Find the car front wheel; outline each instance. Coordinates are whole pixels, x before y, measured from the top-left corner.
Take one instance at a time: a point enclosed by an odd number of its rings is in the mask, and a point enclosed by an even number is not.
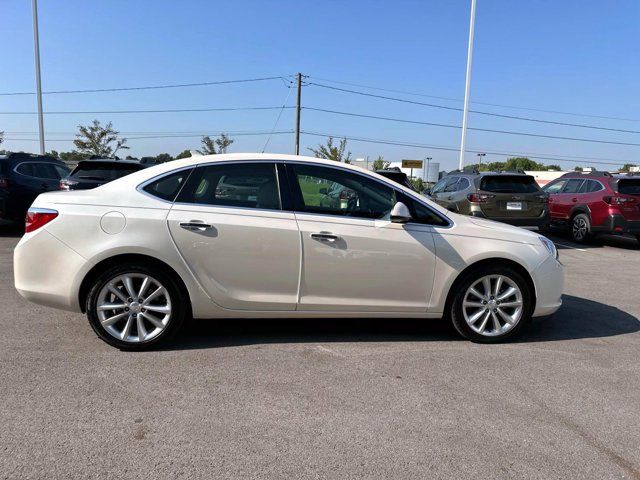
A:
[[[532,294],[528,285],[519,272],[507,266],[495,266],[476,269],[466,274],[456,289],[456,293],[450,306],[450,313],[453,325],[460,334],[471,341],[482,343],[490,343],[502,341],[516,334],[531,317],[532,304]]]
[[[142,265],[121,265],[110,268],[96,278],[88,295],[86,309],[90,324],[99,337],[112,346],[125,350],[145,350],[169,339],[179,328],[185,319],[187,300],[173,277],[160,268]]]

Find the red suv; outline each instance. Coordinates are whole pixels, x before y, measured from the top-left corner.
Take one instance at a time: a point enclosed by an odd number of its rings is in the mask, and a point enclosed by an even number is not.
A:
[[[549,194],[549,205],[552,224],[570,227],[573,239],[578,242],[586,242],[594,233],[627,234],[635,235],[640,242],[640,174],[614,174],[594,171],[586,173],[574,172],[568,173],[544,186],[543,191]]]

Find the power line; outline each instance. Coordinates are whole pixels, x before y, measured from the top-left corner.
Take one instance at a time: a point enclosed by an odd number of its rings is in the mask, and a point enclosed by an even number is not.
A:
[[[338,134],[332,134],[317,132],[303,130],[301,133],[308,135],[327,138],[329,137],[342,138],[353,141],[387,145],[402,146],[425,149],[429,149],[458,152],[459,148],[453,147],[432,145],[410,142],[406,142],[391,140],[374,139]],[[484,153],[493,155],[510,157],[515,156],[524,156],[541,160],[562,161],[575,163],[575,160],[569,160],[564,157],[552,157],[520,152],[515,152],[509,153],[493,151],[486,149],[466,150],[472,153]],[[626,161],[615,162],[591,161],[581,160],[580,163],[602,165],[614,165],[618,166]]]
[[[227,84],[244,83],[256,82],[280,79],[286,78],[282,76],[267,77],[244,79],[206,82],[158,85],[129,87],[113,88],[91,89],[63,90],[41,92],[44,94],[67,94],[86,93],[109,92],[129,91],[150,90],[176,88],[190,87],[207,86]],[[35,92],[1,92],[0,96],[8,96],[35,95]]]
[[[640,143],[620,142],[596,139],[592,139],[572,137],[557,136],[527,132],[522,132],[481,128],[475,127],[468,127],[469,130],[494,133],[533,137],[565,140],[586,142],[595,143],[610,144],[628,146],[640,146]],[[460,129],[461,127],[457,125],[446,124],[402,119],[346,112],[310,107],[304,107],[305,109],[315,111],[333,114],[381,120],[405,123]]]
[[[525,117],[473,110],[469,110],[471,113],[488,116],[501,118],[547,124],[575,127],[625,133],[640,134],[640,131],[632,130],[618,129],[592,125],[561,122]],[[417,105],[446,110],[462,112],[462,108],[423,102],[375,94],[321,84],[309,81],[309,85],[314,85],[323,88],[370,97],[387,100]]]
[[[279,112],[272,128],[272,132],[275,132],[275,130],[281,117],[283,112],[286,107],[287,102],[292,91],[292,86],[287,86],[288,91],[283,103],[282,107]],[[262,150],[262,153],[264,153],[270,141],[272,135],[269,135],[266,140]]]
[[[46,115],[80,114],[124,114],[147,113],[172,113],[195,112],[233,111],[269,110],[277,110],[283,108],[280,106],[267,106],[263,107],[238,107],[216,108],[203,108],[181,109],[163,109],[141,110],[117,110],[95,111],[49,111],[43,113]],[[0,112],[0,115],[32,115],[38,112],[14,112]],[[287,108],[294,108],[292,107],[284,107]]]
[[[167,138],[182,138],[201,137],[207,135],[207,134],[164,134],[165,135],[131,136],[126,137],[127,140],[154,139]],[[294,130],[285,130],[281,131],[241,131],[235,132],[231,131],[225,133],[235,136],[258,136],[267,135],[292,134]],[[5,137],[5,140],[20,141],[38,141],[37,139],[27,138],[23,138]],[[66,142],[72,142],[78,138],[74,138],[72,139],[47,139],[47,141]],[[215,135],[213,134],[208,134],[209,135]]]
[[[579,117],[613,120],[635,122],[639,122],[639,119],[601,115],[588,114],[582,113],[543,109],[495,103],[476,101],[471,101],[472,104],[484,105],[496,107],[555,114],[565,115]],[[402,90],[382,88],[373,86],[340,81],[312,76],[309,78],[314,78],[326,82],[375,90],[421,97],[427,98],[431,98],[448,101],[462,102],[462,99],[449,97],[430,95]]]

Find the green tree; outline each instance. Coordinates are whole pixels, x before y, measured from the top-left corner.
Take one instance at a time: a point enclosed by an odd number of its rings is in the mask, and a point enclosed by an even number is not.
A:
[[[0,131],[0,144],[2,144],[4,140],[4,131]]]
[[[546,166],[546,170],[560,171],[562,170],[560,166],[555,164],[551,164]]]
[[[73,142],[80,153],[103,156],[107,157],[114,156],[118,150],[130,148],[126,144],[127,138],[119,138],[119,132],[114,130],[111,121],[103,127],[98,120],[94,120],[91,125],[87,126],[78,125],[79,133],[76,135],[77,139]]]
[[[198,151],[204,155],[222,154],[226,153],[230,145],[234,143],[234,140],[229,137],[225,134],[221,133],[217,138],[213,139],[209,136],[204,136],[201,141],[202,145],[202,149]]]
[[[583,172],[583,167],[579,166],[576,166],[574,169],[574,171],[579,172]]]
[[[635,167],[636,166],[635,164],[627,163],[625,164],[624,164],[620,170],[622,172],[627,172],[631,171],[631,167]]]
[[[199,152],[203,155],[210,155],[217,154],[215,141],[209,136],[203,136],[201,142],[202,146]]]
[[[334,140],[333,137],[329,137],[324,145],[323,144],[319,144],[317,149],[309,148],[307,149],[313,152],[316,158],[321,158],[351,164],[351,152],[349,151],[345,154],[347,143],[346,138],[343,138],[337,146],[333,144]]]
[[[372,169],[373,171],[382,170],[389,168],[391,162],[385,161],[383,156],[378,156],[378,158],[374,161],[372,165]]]
[[[419,192],[423,192],[425,188],[425,185],[423,179],[419,177],[414,177],[416,178],[410,178],[410,180],[415,190]]]
[[[159,163],[163,163],[174,160],[173,159],[173,158],[170,154],[166,153],[161,153],[155,157],[156,162]]]
[[[175,159],[182,159],[191,157],[191,153],[190,150],[183,150],[182,152],[177,155],[176,155]]]
[[[222,154],[227,153],[228,148],[234,143],[234,140],[229,137],[226,134],[222,133],[215,139],[215,143],[218,148],[218,153]]]
[[[68,152],[60,152],[59,157],[63,162],[73,164],[86,159],[90,157],[90,154],[86,154],[75,151]]]

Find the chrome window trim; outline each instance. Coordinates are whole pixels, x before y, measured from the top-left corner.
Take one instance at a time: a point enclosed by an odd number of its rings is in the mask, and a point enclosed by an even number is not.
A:
[[[24,161],[15,165],[12,171],[19,175],[24,177],[37,179],[42,180],[47,180],[58,181],[66,177],[54,178],[40,177],[29,175],[22,173],[17,170],[21,165],[28,164],[45,164],[55,166],[61,166],[52,162],[34,161]]]
[[[167,176],[172,175],[181,171],[187,170],[191,170],[195,169],[196,165],[189,166],[183,167],[177,169],[164,172],[144,181],[137,186],[136,189],[138,192],[155,200],[172,205],[176,202],[163,199],[152,194],[144,190],[144,188],[155,181]],[[177,198],[180,193],[182,189],[182,185],[177,193],[175,198]],[[188,180],[191,174],[189,174],[186,179],[183,185],[186,184],[186,180]]]

